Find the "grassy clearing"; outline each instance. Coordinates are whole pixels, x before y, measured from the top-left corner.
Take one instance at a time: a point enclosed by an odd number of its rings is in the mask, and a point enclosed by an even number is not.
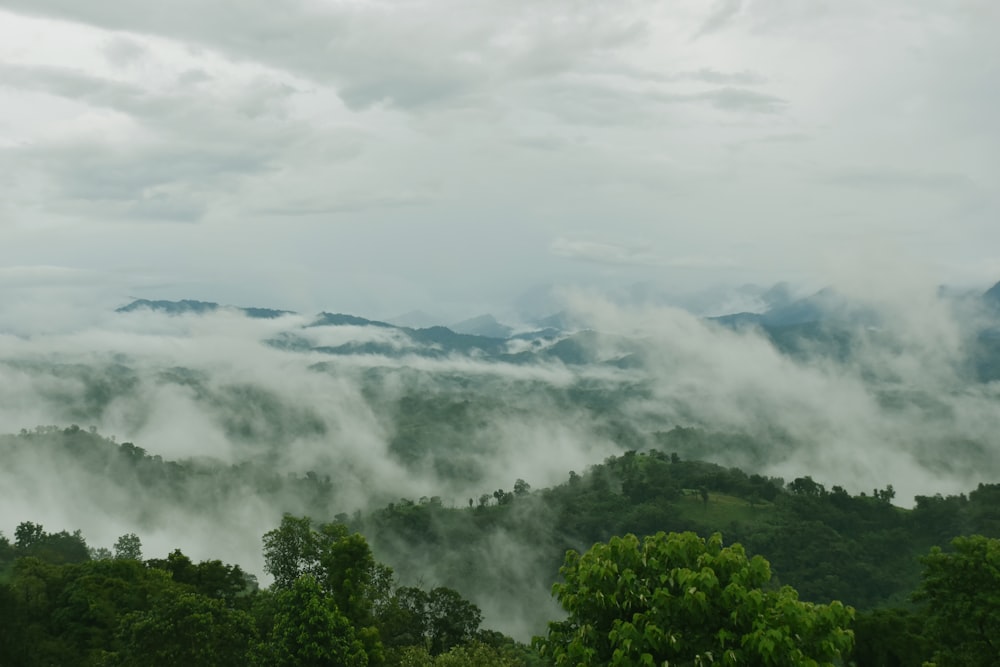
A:
[[[685,490],[683,495],[675,503],[676,512],[685,518],[709,526],[713,526],[721,529],[735,522],[751,522],[758,521],[769,515],[774,504],[761,500],[752,507],[747,500],[727,495],[710,492],[707,504],[705,504],[697,490]]]

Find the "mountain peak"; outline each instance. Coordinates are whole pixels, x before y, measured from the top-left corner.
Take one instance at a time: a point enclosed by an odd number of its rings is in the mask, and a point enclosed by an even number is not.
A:
[[[983,299],[987,302],[996,306],[1000,307],[1000,282],[998,282],[982,294]]]
[[[513,330],[513,328],[498,322],[494,316],[490,314],[484,314],[450,325],[449,328],[458,333],[473,335],[484,336],[492,338],[505,338],[509,337]]]

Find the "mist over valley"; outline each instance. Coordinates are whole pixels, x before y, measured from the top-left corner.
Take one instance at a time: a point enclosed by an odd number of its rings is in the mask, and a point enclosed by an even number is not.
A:
[[[135,301],[78,330],[11,334],[0,337],[0,362],[4,378],[0,414],[4,533],[26,518],[47,526],[82,530],[91,544],[108,545],[123,533],[138,533],[148,554],[180,548],[193,558],[223,558],[265,580],[259,538],[287,513],[347,521],[364,530],[376,555],[394,567],[401,580],[456,587],[482,608],[491,626],[527,639],[558,613],[546,591],[563,549],[587,549],[579,534],[557,529],[559,513],[550,502],[518,502],[516,517],[465,534],[444,527],[439,542],[409,541],[392,513],[423,506],[433,524],[435,507],[472,510],[502,503],[518,484],[536,494],[632,451],[710,462],[787,482],[803,476],[856,494],[892,486],[896,505],[912,506],[914,497],[961,493],[1000,476],[1000,448],[996,441],[998,325],[995,291],[958,295],[935,289],[886,297],[831,288],[800,298],[787,297],[762,311],[704,318],[675,307],[621,303],[590,293],[569,294],[558,316],[503,330],[494,317],[477,319],[505,338],[462,333],[440,326],[413,329],[355,315],[232,307],[197,301]]]
[[[997,664],[1000,608],[1000,143],[997,129],[1000,4],[993,0],[802,3],[773,0],[381,2],[343,0],[136,3],[123,0],[0,0],[0,667],[120,667],[338,665],[369,667],[533,667],[673,664],[990,667]]]

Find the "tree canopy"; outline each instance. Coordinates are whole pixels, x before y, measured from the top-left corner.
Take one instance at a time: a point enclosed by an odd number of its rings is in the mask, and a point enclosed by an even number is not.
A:
[[[995,665],[1000,654],[1000,540],[974,535],[954,539],[951,544],[954,550],[951,554],[935,546],[922,561],[925,567],[923,580],[915,598],[927,603],[928,622],[925,629],[935,647],[935,664],[939,667],[974,667]]]
[[[551,623],[547,637],[535,639],[541,652],[559,665],[605,665],[626,666],[674,664],[695,665],[830,665],[850,655],[854,636],[848,628],[854,611],[838,602],[819,606],[801,601],[791,587],[771,588],[769,563],[758,555],[749,560],[740,544],[724,547],[719,533],[705,540],[690,532],[665,534],[661,532],[641,541],[632,534],[596,544],[583,555],[570,550],[560,571],[565,581],[554,586],[552,591],[569,615],[565,621]]]

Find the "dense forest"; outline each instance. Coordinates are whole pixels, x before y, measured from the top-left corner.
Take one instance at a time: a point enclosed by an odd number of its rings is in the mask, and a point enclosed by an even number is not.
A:
[[[1000,195],[992,185],[1000,168],[1000,0],[794,1],[224,0],[0,0],[0,667],[316,666],[397,667],[1000,667]]]
[[[835,294],[823,292],[762,314],[703,320],[683,313],[606,308],[602,330],[560,330],[555,320],[534,332],[494,338],[437,327],[415,329],[336,313],[311,317],[190,302],[141,303],[110,315],[105,329],[59,336],[7,337],[0,359],[0,428],[16,431],[24,424],[58,422],[0,436],[0,485],[4,490],[0,547],[0,665],[296,664],[391,665],[925,665],[995,664],[1000,524],[1000,458],[994,443],[998,386],[987,372],[998,311],[984,301],[931,301],[943,329],[929,329],[893,310],[854,309]]]
[[[581,639],[566,629],[589,608],[580,601],[597,592],[594,582],[568,593],[586,563],[619,561],[625,557],[620,535],[646,536],[647,548],[664,550],[662,571],[680,557],[656,534],[690,535],[705,553],[673,568],[721,572],[736,558],[771,605],[796,603],[796,613],[831,615],[829,622],[847,632],[816,655],[820,663],[840,657],[858,665],[993,664],[1000,588],[1000,485],[982,484],[963,495],[917,497],[911,510],[896,506],[893,486],[853,495],[836,485],[828,488],[807,476],[785,481],[680,456],[695,438],[708,445],[716,436],[693,429],[676,429],[661,435],[662,447],[608,457],[551,488],[533,489],[523,479],[449,506],[438,497],[402,498],[374,511],[303,516],[302,507],[329,508],[330,480],[313,475],[278,475],[252,465],[163,460],[130,443],[117,443],[87,429],[46,427],[3,440],[0,457],[14,461],[28,449],[38,457],[71,454],[77,465],[127,488],[141,488],[168,507],[202,502],[206,483],[222,505],[252,494],[294,510],[263,536],[264,587],[240,565],[213,559],[195,562],[178,549],[149,558],[136,534],[124,533],[110,548],[90,545],[79,531],[49,532],[26,516],[9,539],[0,537],[0,665],[304,664],[447,665],[605,664],[599,653],[578,654]],[[538,612],[514,629],[516,639],[483,627],[484,607],[495,615],[512,610],[515,595],[539,602]],[[642,655],[669,655],[652,645],[628,659],[611,651],[606,664],[644,664]],[[805,664],[800,661],[763,662],[733,653],[734,664]],[[720,597],[710,608],[749,604]],[[619,544],[601,561],[591,551]],[[736,555],[721,559],[722,537]],[[766,577],[750,565],[765,558]],[[625,595],[620,584],[607,595]]]

